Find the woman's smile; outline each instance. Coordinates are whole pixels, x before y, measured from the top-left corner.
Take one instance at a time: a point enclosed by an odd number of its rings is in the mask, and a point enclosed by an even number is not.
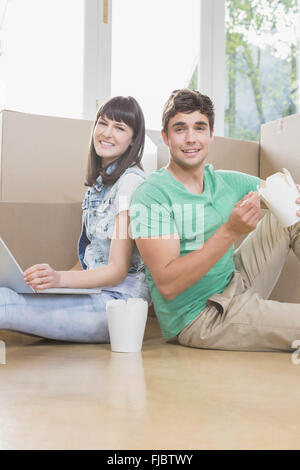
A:
[[[104,160],[103,165],[105,166],[112,162],[125,153],[132,142],[133,136],[133,129],[122,122],[115,121],[110,119],[105,116],[100,116],[94,130],[94,135],[93,137],[96,154]]]

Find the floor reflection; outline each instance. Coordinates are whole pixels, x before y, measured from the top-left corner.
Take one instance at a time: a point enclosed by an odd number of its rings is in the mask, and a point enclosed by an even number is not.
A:
[[[111,354],[107,369],[107,373],[104,398],[106,403],[111,407],[115,407],[121,412],[122,409],[137,416],[146,410],[147,404],[146,382],[145,382],[143,362],[141,353],[119,353],[111,352]]]

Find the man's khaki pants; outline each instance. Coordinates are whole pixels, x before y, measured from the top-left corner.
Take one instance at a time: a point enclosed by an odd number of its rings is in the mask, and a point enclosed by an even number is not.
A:
[[[284,303],[267,300],[278,279],[291,247],[300,261],[300,222],[289,228],[283,228],[271,213],[267,212],[254,231],[249,235],[235,252],[234,259],[236,270],[230,283],[222,293],[211,296],[207,302],[207,306],[178,336],[179,343],[189,347],[229,350],[260,351],[291,350],[293,340],[300,340],[300,304]],[[293,281],[298,284],[300,291],[300,278]]]

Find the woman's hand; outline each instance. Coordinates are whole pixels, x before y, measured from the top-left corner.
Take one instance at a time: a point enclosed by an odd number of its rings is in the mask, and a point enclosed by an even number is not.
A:
[[[45,289],[56,287],[60,287],[60,272],[55,270],[48,264],[37,264],[27,269],[24,273],[24,279],[27,285],[29,285],[34,289],[40,290]]]

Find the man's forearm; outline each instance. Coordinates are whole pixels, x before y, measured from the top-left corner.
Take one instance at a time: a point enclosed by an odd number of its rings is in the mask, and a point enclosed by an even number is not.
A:
[[[228,230],[225,223],[204,243],[202,247],[188,254],[173,260],[165,266],[163,274],[163,281],[160,287],[161,292],[169,301],[201,279],[223,256],[237,239],[238,235]]]

